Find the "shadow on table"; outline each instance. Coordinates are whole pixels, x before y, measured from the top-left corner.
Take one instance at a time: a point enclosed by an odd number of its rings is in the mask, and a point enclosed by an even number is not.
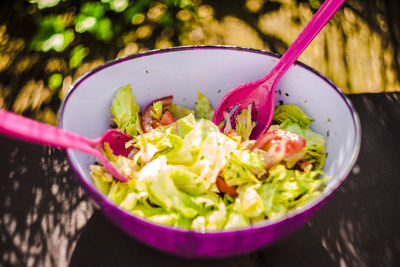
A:
[[[0,136],[0,228],[0,266],[65,266],[74,248],[80,232],[80,228],[84,226],[92,213],[93,208],[87,196],[79,186],[65,157],[64,151],[28,143]]]

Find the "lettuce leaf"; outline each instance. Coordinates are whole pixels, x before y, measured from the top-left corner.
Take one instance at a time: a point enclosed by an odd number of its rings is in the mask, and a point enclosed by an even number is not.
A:
[[[150,113],[153,119],[157,120],[157,121],[161,119],[162,115],[163,107],[163,105],[161,101],[155,101],[152,106],[152,111],[151,109]]]
[[[161,215],[166,214],[172,214],[172,212],[168,212],[162,207],[156,207],[149,204],[148,201],[142,201],[137,204],[137,206],[131,212],[134,214],[138,216],[149,218],[153,216]]]
[[[185,117],[189,115],[190,114],[194,114],[194,111],[191,110],[183,106],[175,104],[172,104],[164,108],[169,111],[177,120]]]
[[[123,201],[121,202],[120,206],[124,209],[128,210],[132,210],[136,207],[138,202],[140,199],[140,198],[139,194],[133,192],[129,192]]]
[[[192,200],[195,202],[199,209],[199,214],[202,215],[206,215],[209,211],[214,210],[218,208],[220,202],[219,197],[216,193],[206,192],[208,193],[202,194],[203,195],[193,197]]]
[[[302,127],[306,126],[312,123],[314,121],[304,113],[300,108],[295,105],[278,105],[280,106],[276,106],[274,114],[273,119],[276,123],[281,124],[283,121],[288,120],[301,126]]]
[[[110,174],[105,170],[103,166],[97,165],[91,165],[90,168],[91,172],[91,176],[93,177],[94,182],[96,186],[100,191],[106,195],[107,195],[110,189],[111,183],[112,183],[114,179],[111,174]]]
[[[198,148],[198,153],[196,163],[188,167],[192,172],[197,173],[204,182],[208,182],[210,184],[214,184],[221,170],[227,161],[227,157],[231,151],[235,150],[239,145],[239,143],[219,132],[218,127],[210,121],[204,120],[200,120],[197,125],[197,130],[200,136],[197,143],[192,144]]]
[[[189,227],[192,229],[203,231],[205,231],[206,224],[206,220],[204,216],[197,216],[192,222],[191,226]]]
[[[220,175],[221,175],[229,186],[238,186],[247,183],[260,183],[259,178],[266,173],[265,166],[266,164],[257,153],[253,152],[249,150],[236,150],[230,153],[226,164],[223,168]]]
[[[282,164],[281,164],[274,167],[269,170],[270,174],[265,182],[258,190],[258,192],[263,202],[264,210],[264,214],[270,219],[275,219],[281,217],[287,212],[296,208],[318,195],[319,195],[329,177],[325,176],[320,177],[322,172],[318,170],[309,170],[304,172],[297,170],[289,170]]]
[[[238,188],[239,196],[237,200],[238,209],[242,215],[246,216],[248,218],[254,218],[258,217],[263,213],[264,209],[263,201],[258,193],[256,189],[259,187],[259,184],[254,185],[246,185]]]
[[[169,174],[176,187],[180,190],[187,193],[191,195],[199,195],[203,194],[208,190],[209,184],[202,181],[199,176],[193,173],[182,166],[171,166],[167,169],[169,170]]]
[[[197,118],[199,119],[203,119],[212,120],[212,119],[214,112],[209,101],[202,93],[198,91],[198,99],[195,104],[195,113]]]
[[[249,221],[246,217],[239,213],[235,212],[231,212],[228,217],[227,220],[226,224],[224,228],[227,229],[239,228],[247,226],[251,223]]]
[[[188,115],[180,119],[175,123],[177,123],[177,127],[178,135],[182,138],[183,138],[190,132],[195,128],[196,121],[195,120],[193,113],[189,113]]]
[[[244,140],[248,140],[253,130],[256,125],[256,123],[252,121],[251,115],[252,109],[252,105],[249,105],[247,109],[243,109],[236,117],[235,124],[235,130],[239,136],[241,136]]]
[[[149,175],[139,177],[139,179],[143,179],[146,186],[150,201],[155,204],[162,207],[167,211],[171,211],[174,210],[180,213],[184,216],[188,218],[194,218],[198,213],[196,206],[192,200],[190,196],[178,190],[172,180],[171,180],[169,172],[166,169],[166,157],[160,157],[154,160],[153,160],[149,168],[147,164],[143,169],[147,167],[149,170],[145,173]],[[144,174],[142,171],[142,175]]]
[[[161,214],[156,214],[152,216],[148,217],[149,220],[156,223],[160,224],[171,225],[176,225],[179,219],[179,215],[178,214],[164,211],[165,212],[159,213]]]
[[[116,94],[113,100],[111,108],[112,113],[114,117],[111,119],[116,123],[118,128],[126,133],[131,136],[135,136],[143,133],[140,122],[139,113],[139,107],[134,101],[136,96],[132,95],[131,96],[132,88],[128,85],[121,88]]]
[[[118,204],[122,204],[121,203],[126,197],[128,193],[128,188],[129,190],[128,184],[124,182],[115,181],[114,183],[114,180],[110,187],[110,189],[108,193],[108,197],[113,201]]]
[[[193,228],[201,230],[206,230],[204,229],[211,230],[222,229],[226,221],[227,217],[227,210],[224,202],[217,194],[213,193],[205,193],[205,194],[192,198],[199,208],[199,216],[193,220]]]
[[[226,207],[223,201],[221,200],[220,199],[216,210],[210,211],[206,216],[206,229],[209,230],[213,230],[222,229],[225,224],[227,218],[227,214]]]
[[[188,116],[179,120],[170,127],[160,127],[148,133],[138,136],[134,141],[134,146],[141,150],[135,155],[135,159],[143,165],[153,159],[163,155],[167,158],[169,164],[187,164],[192,163],[194,159],[192,153],[194,143],[196,137],[191,130],[192,130],[195,124],[195,120],[193,114],[189,114]],[[190,132],[189,136],[185,135]]]

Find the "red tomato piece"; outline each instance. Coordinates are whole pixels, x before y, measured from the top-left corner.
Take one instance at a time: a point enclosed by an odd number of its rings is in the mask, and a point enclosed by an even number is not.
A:
[[[158,102],[156,101],[161,101],[163,106],[168,106],[172,104],[173,97],[172,95],[157,99],[153,101],[147,106],[146,107],[142,115],[142,123],[141,121],[142,128],[145,133],[149,132],[154,129],[153,125],[156,126],[153,124],[153,120],[150,113],[153,107],[153,103]]]
[[[271,167],[279,162],[285,158],[296,153],[300,152],[306,144],[306,140],[303,138],[293,133],[279,129],[267,132],[258,138],[252,149],[260,149],[268,152],[267,163],[267,169]]]
[[[233,129],[231,129],[228,133],[228,135],[235,136],[235,137],[239,136],[237,132]]]
[[[175,117],[168,111],[164,111],[166,112],[162,115],[160,122],[163,125],[168,125],[176,121]]]
[[[224,193],[227,194],[232,197],[237,197],[238,195],[238,194],[235,188],[231,186],[228,185],[223,178],[219,177],[217,177],[216,184],[219,190]]]

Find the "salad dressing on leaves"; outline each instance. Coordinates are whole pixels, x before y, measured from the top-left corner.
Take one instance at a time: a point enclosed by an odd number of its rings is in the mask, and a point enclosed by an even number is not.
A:
[[[173,95],[155,100],[141,114],[130,85],[122,88],[116,93],[111,108],[113,119],[119,129],[133,137],[125,146],[134,148],[128,157],[115,156],[109,147],[105,146],[104,153],[130,180],[125,183],[115,180],[101,165],[91,165],[91,173],[97,188],[125,210],[156,223],[204,231],[245,227],[256,221],[278,219],[320,194],[329,178],[322,171],[326,154],[324,137],[308,127],[314,121],[295,105],[282,105],[275,107],[274,122],[269,131],[255,141],[248,139],[255,124],[251,119],[251,106],[238,116],[234,127],[225,127],[225,133],[221,133],[218,126],[211,122],[213,110],[207,98],[200,92],[193,110],[173,104]]]

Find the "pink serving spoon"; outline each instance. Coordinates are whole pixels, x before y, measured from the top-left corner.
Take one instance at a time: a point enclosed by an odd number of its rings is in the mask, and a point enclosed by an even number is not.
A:
[[[235,119],[240,111],[252,104],[252,119],[257,123],[251,134],[250,138],[255,139],[264,133],[269,127],[272,121],[275,107],[275,92],[278,82],[286,72],[297,59],[304,50],[334,14],[337,10],[346,0],[326,0],[321,6],[297,38],[281,58],[269,74],[262,79],[248,83],[243,84],[229,91],[222,99],[219,103],[216,109],[213,117],[213,121],[216,125],[220,125],[224,118],[223,112],[230,112],[235,111],[231,115],[231,122],[234,126]],[[223,130],[226,124],[220,129]]]
[[[129,154],[130,150],[125,148],[125,142],[126,142],[133,138],[119,130],[113,129],[108,130],[98,138],[93,140],[65,130],[46,124],[35,121],[13,113],[0,109],[0,133],[15,138],[36,143],[65,149],[69,148],[81,151],[95,156],[115,178],[123,182],[129,181],[128,179],[116,169],[113,165],[104,155],[102,151],[103,145],[104,143],[108,143],[114,154],[126,156]]]

